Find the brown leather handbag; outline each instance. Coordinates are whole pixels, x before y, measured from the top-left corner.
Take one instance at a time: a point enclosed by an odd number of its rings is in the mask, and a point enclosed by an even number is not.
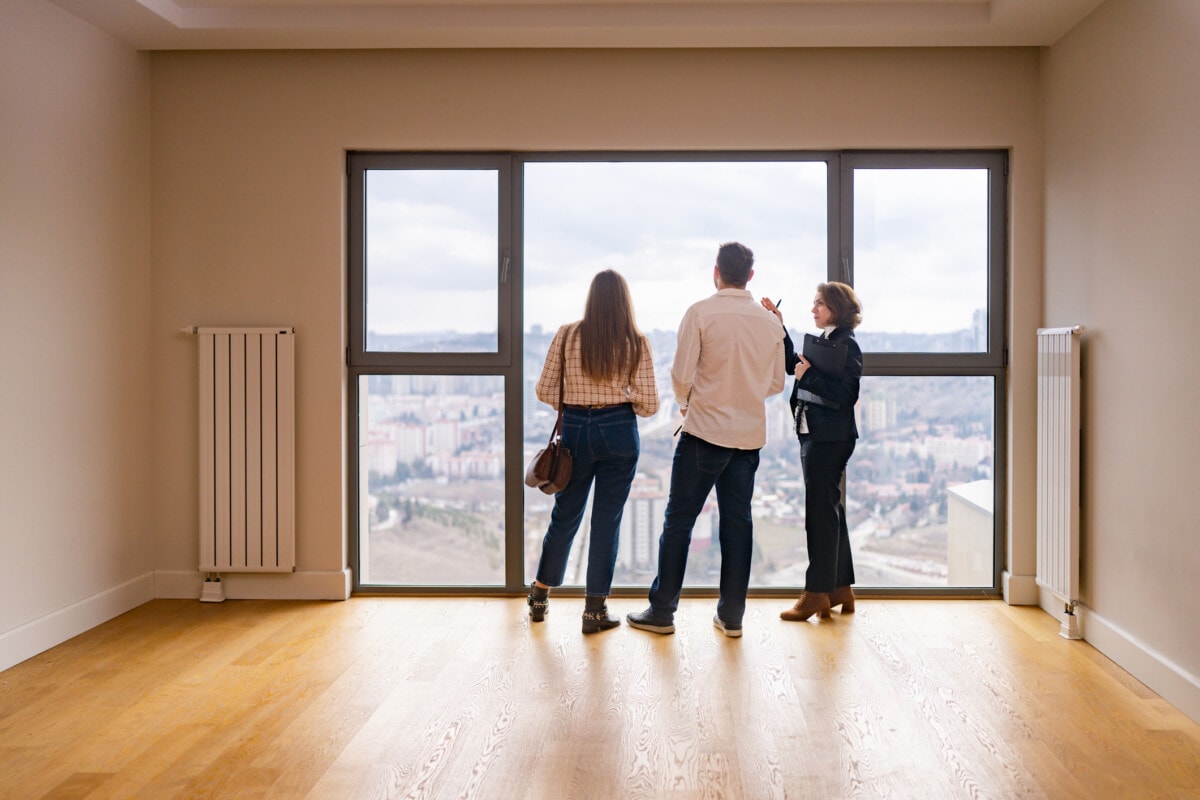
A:
[[[547,445],[538,451],[527,467],[524,479],[525,485],[538,489],[547,494],[554,494],[564,489],[570,480],[573,464],[573,458],[568,448],[563,445],[561,441],[566,373],[566,341],[569,335],[565,334],[561,343],[561,355],[560,359],[562,374],[560,386],[557,420]]]

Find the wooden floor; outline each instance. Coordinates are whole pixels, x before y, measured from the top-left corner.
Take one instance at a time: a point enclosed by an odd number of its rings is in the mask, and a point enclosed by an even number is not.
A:
[[[1090,647],[1058,637],[1058,622],[1037,609],[1008,607],[999,601],[860,600],[858,613],[819,623],[782,623],[779,600],[751,600],[742,640],[726,639],[711,627],[713,600],[685,599],[674,636],[658,636],[626,627],[584,638],[578,630],[582,599],[554,597],[546,623],[531,625],[521,599],[357,598],[341,603],[157,600],[0,674],[0,797],[7,798],[594,798],[1192,798],[1200,797],[1200,728]],[[642,601],[617,598],[613,611],[641,610]]]

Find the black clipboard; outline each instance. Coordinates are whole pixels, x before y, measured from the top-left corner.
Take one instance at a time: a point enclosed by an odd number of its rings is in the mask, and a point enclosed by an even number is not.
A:
[[[844,372],[848,349],[845,344],[841,344],[806,333],[803,342],[803,356],[811,365],[827,377],[840,378]]]

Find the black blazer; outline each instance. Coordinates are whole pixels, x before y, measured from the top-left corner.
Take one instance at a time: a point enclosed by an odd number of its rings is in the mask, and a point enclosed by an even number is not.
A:
[[[830,341],[846,345],[848,349],[844,373],[838,379],[820,373],[814,366],[806,370],[802,378],[794,382],[790,403],[794,419],[797,419],[802,405],[805,412],[809,433],[814,441],[851,441],[859,438],[853,406],[858,402],[863,364],[862,354],[851,327],[838,327],[828,337]],[[787,373],[792,375],[799,359],[793,343],[785,328],[785,361]],[[837,404],[837,408],[802,401],[798,395],[801,389]]]

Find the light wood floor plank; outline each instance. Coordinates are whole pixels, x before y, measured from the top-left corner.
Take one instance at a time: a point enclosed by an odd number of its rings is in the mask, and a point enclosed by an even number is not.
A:
[[[444,798],[687,798],[1054,798],[1194,798],[1200,796],[1200,727],[1085,643],[1059,638],[1057,621],[1037,609],[1009,607],[998,601],[860,600],[858,613],[796,624],[777,619],[786,601],[751,600],[742,639],[728,639],[711,626],[714,600],[685,599],[674,636],[657,636],[626,627],[584,638],[579,629],[582,599],[555,597],[546,623],[531,624],[522,599],[363,597],[342,603],[154,601],[0,674],[0,798]],[[644,601],[610,600],[614,616],[643,608]]]

